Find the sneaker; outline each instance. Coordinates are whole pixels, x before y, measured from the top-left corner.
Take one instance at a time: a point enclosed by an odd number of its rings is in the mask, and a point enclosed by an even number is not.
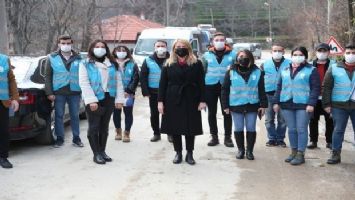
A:
[[[309,149],[313,149],[317,148],[317,142],[312,142],[306,147]]]
[[[82,144],[81,140],[75,140],[74,142],[73,140],[73,145],[76,147],[84,147],[83,142]]]
[[[57,139],[54,144],[55,149],[56,148],[60,148],[62,145],[63,147],[64,141],[60,139]]]
[[[278,141],[277,144],[279,146],[285,148],[287,147],[286,143],[283,141]]]
[[[266,144],[267,147],[270,147],[277,146],[277,142],[273,140],[269,140]]]

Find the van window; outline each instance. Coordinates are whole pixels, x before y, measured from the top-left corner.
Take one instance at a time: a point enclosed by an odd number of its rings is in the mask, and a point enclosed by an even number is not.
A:
[[[191,41],[192,50],[195,52],[198,52],[199,48],[198,41],[199,40],[195,39]]]
[[[153,54],[154,50],[154,45],[157,40],[158,39],[139,39],[136,45],[134,53],[136,55],[143,55],[145,56]],[[168,51],[171,51],[172,46],[175,39],[162,39],[168,43],[167,47]]]

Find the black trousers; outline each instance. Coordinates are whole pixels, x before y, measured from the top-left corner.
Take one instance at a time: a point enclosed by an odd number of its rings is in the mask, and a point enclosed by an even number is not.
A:
[[[99,101],[99,108],[97,112],[91,112],[90,109],[89,105],[86,106],[86,110],[88,118],[88,129],[87,136],[92,150],[94,154],[100,152],[104,152],[106,148],[106,145],[109,132],[108,133],[109,127],[109,125],[111,117],[114,107],[114,98],[110,97],[108,93],[105,93],[105,97],[103,100]]]
[[[9,131],[9,109],[4,106],[0,100],[0,157],[3,158],[7,158],[8,156],[10,140]]]
[[[324,115],[326,127],[325,126],[326,131],[325,132],[326,142],[328,143],[332,143],[332,133],[334,128],[333,121],[333,120],[328,113],[327,113],[323,110],[321,100],[318,100],[317,104],[315,108],[313,118],[310,119],[309,127],[310,131],[309,137],[310,135],[310,141],[313,142],[317,143],[318,141],[319,131],[318,126],[319,120],[321,115]]]
[[[157,94],[153,94],[151,93],[149,98],[150,114],[150,119],[152,130],[153,128],[154,135],[160,135],[159,117],[158,104],[158,96]]]
[[[130,132],[133,122],[133,106],[126,106],[122,108],[125,116],[125,129],[123,130]],[[117,109],[115,108],[113,112],[113,121],[116,129],[121,128],[121,117],[122,109]]]
[[[177,152],[180,151],[182,151],[182,135],[172,135],[173,139],[174,150]],[[194,150],[194,146],[195,136],[189,136],[185,135],[186,150],[188,151],[192,151]]]
[[[220,101],[221,109],[222,107],[221,102],[221,85],[219,82],[218,84],[212,85],[208,85],[204,88],[206,88],[205,92],[206,102],[208,109],[208,120],[210,129],[210,133],[213,135],[217,135],[218,133],[217,120],[216,116],[217,114],[218,98]],[[232,132],[232,118],[230,114],[226,114],[222,109],[223,119],[224,117],[224,126],[225,136],[230,136]]]

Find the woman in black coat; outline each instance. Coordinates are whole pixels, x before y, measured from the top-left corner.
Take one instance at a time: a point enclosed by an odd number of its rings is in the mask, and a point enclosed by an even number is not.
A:
[[[173,136],[174,151],[176,151],[176,155],[173,161],[174,164],[178,164],[182,162],[182,135],[185,135],[186,147],[187,152],[185,161],[191,165],[196,164],[193,158],[194,140],[196,135],[203,135],[201,115],[201,110],[206,109],[204,90],[204,72],[202,64],[195,56],[192,51],[192,47],[188,41],[179,39],[174,43],[170,57],[166,65],[162,70],[158,96],[158,109],[161,114],[163,114],[162,125],[162,132],[166,133]]]

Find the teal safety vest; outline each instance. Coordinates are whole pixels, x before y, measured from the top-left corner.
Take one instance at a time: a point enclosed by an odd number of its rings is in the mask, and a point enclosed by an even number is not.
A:
[[[131,60],[126,63],[123,71],[120,71],[121,75],[124,88],[127,88],[131,80],[134,73],[134,69],[135,63]]]
[[[230,106],[238,106],[248,104],[254,104],[259,103],[259,100],[258,85],[261,75],[261,70],[259,69],[255,69],[250,75],[250,76],[247,83],[245,81],[242,76],[238,74],[235,70],[231,70],[230,73],[230,78],[231,82],[229,100]]]
[[[332,75],[334,80],[334,84],[332,92],[332,101],[341,102],[346,102],[350,100],[354,85],[355,85],[355,80],[354,75],[355,77],[354,71],[353,74],[352,79],[351,81],[345,69],[334,64],[332,67]]]
[[[85,61],[84,64],[87,70],[88,75],[90,83],[91,86],[94,92],[94,93],[98,100],[101,100],[105,98],[105,92],[102,87],[102,84],[101,75],[98,69],[93,62],[89,62]],[[117,79],[116,81],[117,72],[113,63],[109,68],[108,67],[109,73],[107,89],[111,97],[116,97]]]
[[[293,99],[293,103],[306,104],[307,104],[309,100],[310,90],[310,77],[312,72],[315,68],[310,65],[306,65],[308,66],[303,67],[303,69],[297,73],[293,80],[291,79],[290,70],[292,70],[291,66],[285,68],[281,71],[282,87],[280,95],[280,102],[286,102],[290,100],[291,99]]]
[[[9,67],[8,59],[10,59],[6,56],[2,54],[0,54],[0,100],[8,100],[10,99],[9,94],[8,74],[10,66]]]
[[[211,52],[207,52],[203,55],[205,60],[207,61],[207,71],[205,77],[205,84],[208,85],[213,85],[219,83],[223,84],[226,71],[227,71],[228,67],[234,63],[236,58],[236,53],[235,51],[231,51],[223,56],[221,63],[218,63],[217,59],[215,54]]]
[[[73,91],[81,91],[79,84],[79,76],[78,78],[79,64],[81,60],[82,59],[76,59],[71,63],[70,70],[68,71],[65,66],[65,65],[62,60],[60,55],[56,55],[54,56],[50,55],[49,58],[53,72],[53,90],[56,91],[70,84],[70,90]]]
[[[155,89],[159,88],[159,85],[161,73],[161,69],[157,63],[152,59],[149,57],[147,57],[145,61],[146,61],[147,66],[149,70],[148,79],[148,86],[149,88],[153,88]]]
[[[278,71],[276,69],[273,59],[268,59],[270,60],[265,61],[264,66],[263,64],[265,74],[264,77],[265,87],[265,91],[268,92],[275,91],[277,87],[277,82],[280,74],[279,72],[282,71],[283,68],[288,67],[291,63],[292,62],[288,59],[284,59],[280,66]]]

